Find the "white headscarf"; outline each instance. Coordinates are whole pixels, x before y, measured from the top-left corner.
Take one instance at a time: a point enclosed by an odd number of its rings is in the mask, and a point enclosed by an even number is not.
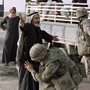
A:
[[[16,7],[11,7],[9,10],[9,15],[7,15],[11,18],[16,17]],[[14,11],[14,13],[11,12]]]
[[[26,16],[30,17],[29,18],[29,22],[31,23],[31,19],[32,20],[34,15],[39,13],[37,12],[33,11],[35,12],[33,12]]]
[[[34,12],[28,15],[29,19],[29,22],[33,24],[37,27],[41,26],[40,25],[40,17],[38,12]],[[35,18],[33,22],[33,17],[36,15],[38,15],[39,19],[35,20]],[[30,16],[30,17],[29,18],[29,16]]]

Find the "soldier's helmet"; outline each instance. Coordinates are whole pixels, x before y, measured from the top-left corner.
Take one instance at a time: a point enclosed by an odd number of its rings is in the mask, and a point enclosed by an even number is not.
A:
[[[40,59],[38,58],[44,58],[44,57],[47,53],[47,47],[45,45],[41,44],[34,44],[31,48],[29,53],[32,60],[36,61]]]
[[[79,18],[83,16],[88,15],[87,9],[83,8],[79,8],[78,10],[77,8],[76,14],[77,18]]]

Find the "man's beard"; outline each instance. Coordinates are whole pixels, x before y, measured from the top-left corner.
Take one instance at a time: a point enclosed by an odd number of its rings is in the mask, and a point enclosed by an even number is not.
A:
[[[37,27],[41,26],[40,25],[40,23],[35,23],[34,25]]]

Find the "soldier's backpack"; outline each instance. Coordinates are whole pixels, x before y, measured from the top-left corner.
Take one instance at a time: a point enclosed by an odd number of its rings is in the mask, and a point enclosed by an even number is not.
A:
[[[63,76],[57,79],[52,79],[52,83],[53,83],[56,90],[74,90],[72,89],[76,88],[76,86],[72,78],[71,77],[69,72],[66,72]]]
[[[50,50],[52,54],[51,53],[52,57],[52,60],[56,60],[55,59],[53,56],[57,57],[58,61],[59,59],[60,67],[64,68],[64,70],[66,73],[62,76],[57,79],[58,80],[54,79],[52,81],[56,88],[57,86],[56,87],[57,84],[55,83],[58,83],[58,86],[64,89],[61,89],[62,90],[71,90],[77,86],[78,86],[78,85],[82,80],[82,78],[76,65],[68,56],[64,48],[54,48],[50,49]],[[70,84],[69,84],[66,82],[70,82]],[[59,76],[59,72],[58,70],[58,74]],[[65,84],[64,84],[62,83],[66,83],[66,86]],[[56,90],[60,90],[60,89],[56,89]]]

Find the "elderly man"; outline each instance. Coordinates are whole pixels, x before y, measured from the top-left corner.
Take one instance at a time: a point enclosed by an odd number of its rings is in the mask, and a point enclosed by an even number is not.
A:
[[[21,21],[20,24],[21,24],[20,26],[22,33],[19,45],[19,47],[17,55],[17,61],[19,65],[19,90],[39,90],[38,83],[34,81],[30,73],[25,69],[24,64],[25,60],[29,60],[27,61],[31,63],[34,65],[34,69],[37,71],[38,71],[39,65],[39,64],[31,60],[30,56],[29,55],[29,51],[32,46],[37,43],[43,43],[42,40],[43,39],[48,42],[52,42],[52,40],[56,40],[54,41],[60,40],[56,37],[58,36],[52,36],[48,34],[48,33],[43,30],[41,30],[39,26],[40,26],[40,17],[38,13],[39,12],[34,12],[29,15],[27,16],[30,16],[30,23],[24,23],[24,21]]]
[[[76,13],[76,15],[80,22],[79,27],[80,27],[80,31],[78,32],[80,32],[79,36],[78,47],[78,52],[81,57],[82,55],[82,60],[85,64],[86,72],[87,77],[90,78],[90,20],[88,18],[88,13],[86,9],[84,8],[79,8]]]
[[[35,81],[37,81],[43,83],[43,87],[42,85],[43,90],[72,90],[78,86],[78,84],[79,84],[81,80],[81,76],[78,71],[78,69],[74,62],[71,60],[70,59],[66,54],[63,49],[64,48],[59,48],[61,49],[54,47],[53,47],[47,50],[47,47],[42,44],[35,44],[30,50],[30,55],[32,60],[40,63],[41,66],[39,74],[34,68],[33,65],[28,62],[27,60],[25,63],[25,68],[30,72],[31,72],[32,75]]]

